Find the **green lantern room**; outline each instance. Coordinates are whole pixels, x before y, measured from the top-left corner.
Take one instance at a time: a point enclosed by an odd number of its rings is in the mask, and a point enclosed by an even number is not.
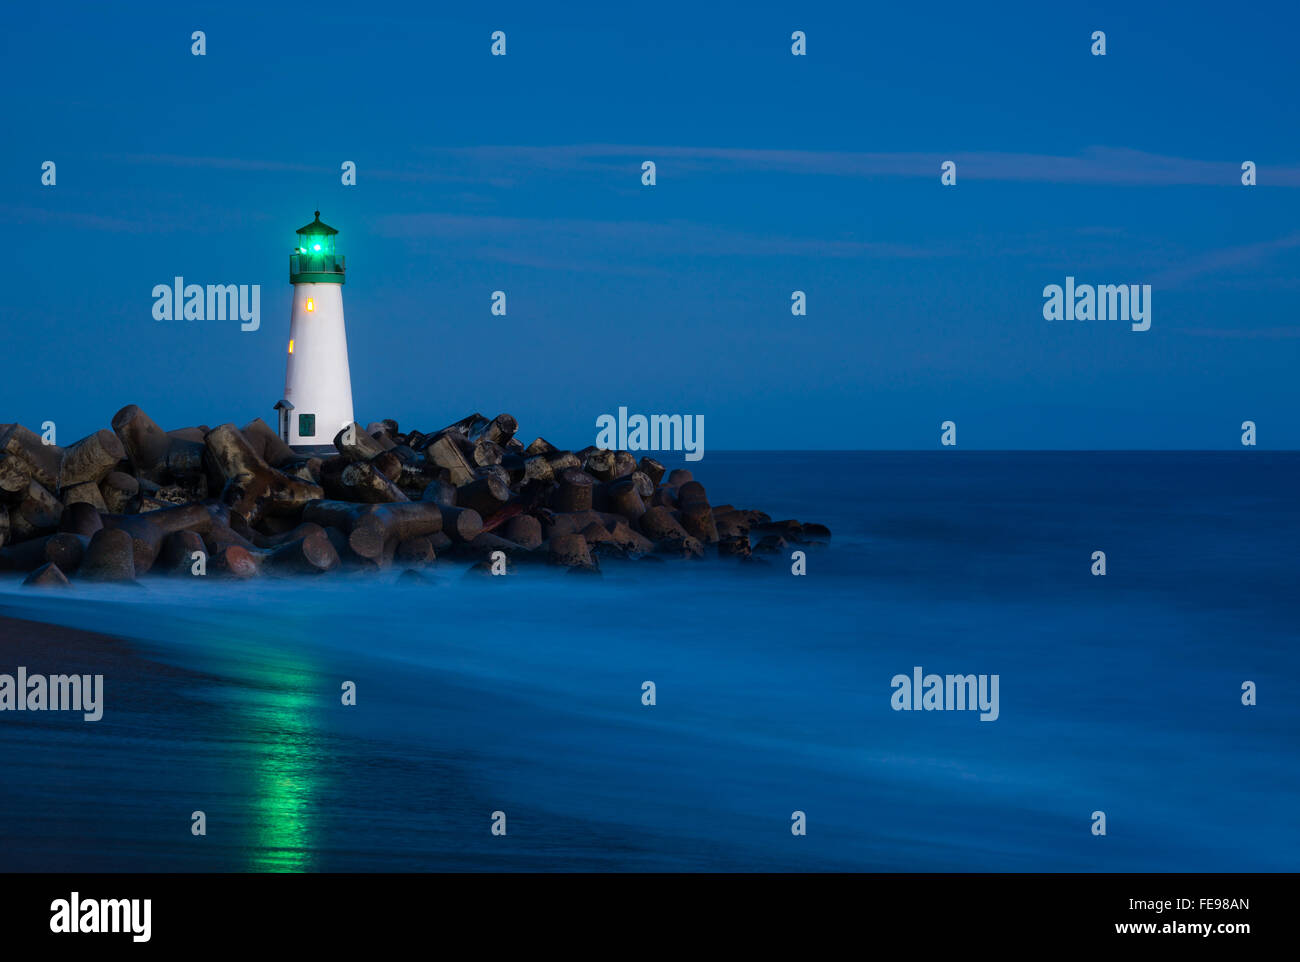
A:
[[[335,240],[338,230],[320,221],[320,212],[316,210],[314,222],[297,229],[297,242],[290,258],[290,283],[334,283],[343,284],[345,280],[345,257],[337,253]]]

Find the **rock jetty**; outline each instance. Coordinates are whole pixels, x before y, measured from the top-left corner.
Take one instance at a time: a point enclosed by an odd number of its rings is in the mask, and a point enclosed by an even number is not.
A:
[[[261,418],[239,428],[232,424],[163,430],[135,404],[118,411],[110,426],[61,449],[20,424],[0,424],[0,570],[28,572],[27,585],[58,586],[74,581],[132,581],[143,575],[222,575],[238,579],[277,574],[318,574],[344,569],[422,568],[440,559],[469,561],[477,571],[536,561],[590,574],[604,562],[716,557],[745,564],[831,536],[825,525],[773,519],[761,511],[711,503],[704,487],[688,470],[672,470],[650,457],[592,447],[576,451],[558,448],[540,437],[523,444],[515,417],[471,415],[432,433],[402,431],[393,419],[344,428],[322,457],[295,452]]]

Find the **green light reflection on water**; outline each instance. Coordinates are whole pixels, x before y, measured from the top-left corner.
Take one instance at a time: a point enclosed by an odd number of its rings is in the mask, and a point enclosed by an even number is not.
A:
[[[313,698],[306,693],[316,686],[310,674],[280,670],[265,679],[267,686],[257,693],[261,702],[250,712],[251,729],[245,733],[252,755],[249,766],[253,781],[253,846],[250,869],[257,872],[298,872],[311,870],[316,851],[313,841],[314,811],[322,789],[324,761],[310,717]]]

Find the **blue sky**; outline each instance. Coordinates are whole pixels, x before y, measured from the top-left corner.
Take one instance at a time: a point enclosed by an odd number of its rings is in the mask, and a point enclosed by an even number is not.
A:
[[[472,411],[515,413],[523,432],[577,447],[594,442],[596,417],[617,410],[705,415],[709,448],[934,448],[947,418],[965,448],[1239,448],[1240,422],[1257,421],[1260,447],[1300,447],[1295,370],[1300,356],[1300,71],[1291,44],[1300,20],[1294,5],[1100,4],[498,5],[463,15],[432,6],[223,5],[26,5],[9,12],[0,65],[7,148],[0,157],[0,217],[7,274],[0,312],[8,361],[0,387],[0,421],[56,422],[64,442],[105,424],[122,404],[137,402],[167,427],[267,417],[282,393],[292,235],[319,207],[349,259],[345,299],[357,416],[433,428]],[[262,329],[242,334],[236,322],[155,322],[151,288],[178,275],[193,283],[261,284]],[[1042,288],[1070,275],[1082,282],[1152,284],[1152,330],[1139,334],[1117,321],[1044,321]],[[939,185],[941,161],[958,163],[957,187]],[[488,55],[494,29],[507,31],[507,57]],[[792,30],[807,32],[808,57],[790,56]],[[508,316],[490,316],[490,293],[507,291]],[[1240,186],[1241,161],[1257,163],[1259,186]],[[1107,57],[1090,56],[1091,32],[1107,31]],[[658,185],[640,186],[641,161],[658,163]],[[790,293],[807,291],[808,316],[791,316]],[[191,31],[206,31],[207,56],[191,56]],[[57,162],[57,187],[39,183],[44,160]],[[342,161],[357,163],[357,186],[340,184]]]

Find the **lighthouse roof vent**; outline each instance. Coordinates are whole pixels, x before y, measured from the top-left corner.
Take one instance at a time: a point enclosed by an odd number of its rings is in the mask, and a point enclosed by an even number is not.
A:
[[[317,209],[315,212],[315,220],[311,223],[297,230],[296,234],[327,234],[331,235],[339,233],[336,229],[325,224],[320,219],[320,213]]]

